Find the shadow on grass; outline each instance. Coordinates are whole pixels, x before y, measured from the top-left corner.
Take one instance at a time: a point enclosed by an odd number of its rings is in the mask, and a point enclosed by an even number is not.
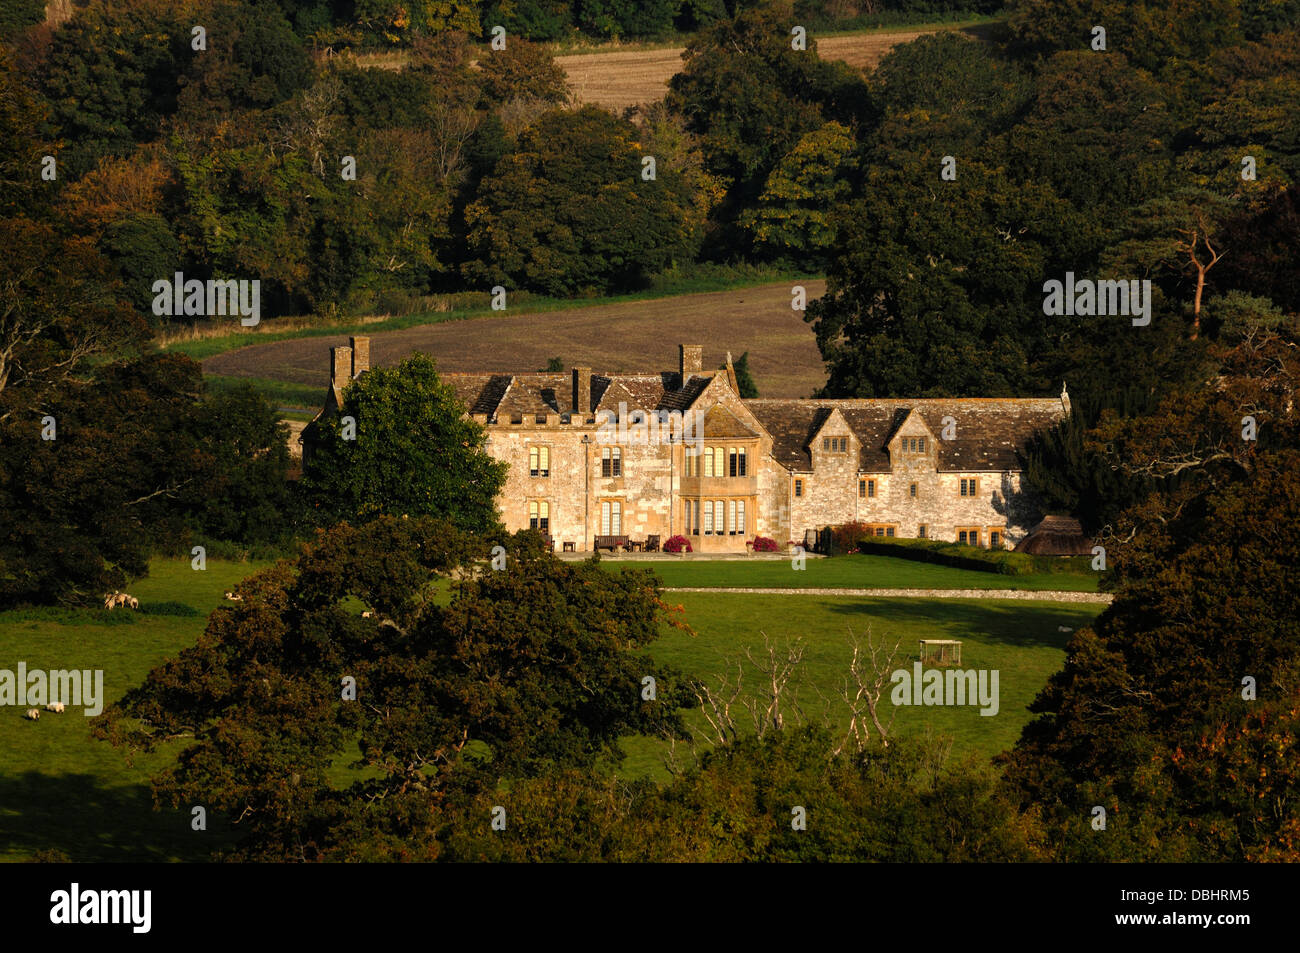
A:
[[[147,784],[105,786],[100,778],[86,773],[47,774],[31,770],[18,774],[0,776],[0,857],[23,860],[41,851],[60,851],[74,862],[134,862],[207,861],[214,850],[229,848],[233,842],[233,833],[223,818],[208,810],[208,831],[191,831],[190,810],[154,809]]]
[[[974,600],[956,599],[937,600],[865,598],[851,603],[840,600],[824,602],[823,609],[839,615],[861,620],[860,625],[849,621],[855,631],[880,618],[932,628],[935,638],[961,638],[963,634],[977,634],[980,640],[1012,646],[1030,648],[1043,647],[1064,650],[1073,633],[1057,631],[1060,626],[1076,629],[1090,623],[1104,606],[1080,603],[1077,607],[1021,601],[1008,601],[990,604]]]

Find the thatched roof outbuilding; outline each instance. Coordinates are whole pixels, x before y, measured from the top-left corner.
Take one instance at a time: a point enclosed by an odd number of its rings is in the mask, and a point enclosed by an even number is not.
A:
[[[1084,533],[1078,520],[1063,516],[1047,516],[1033,528],[1027,536],[1015,547],[1015,551],[1036,555],[1059,556],[1091,555],[1093,543]]]

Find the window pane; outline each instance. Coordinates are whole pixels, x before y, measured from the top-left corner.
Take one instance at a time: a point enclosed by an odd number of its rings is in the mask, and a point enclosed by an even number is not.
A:
[[[612,504],[612,535],[621,535],[621,503],[616,502]]]
[[[703,531],[705,535],[711,535],[713,530],[713,502],[707,499],[703,504],[704,509],[703,524]]]
[[[745,509],[745,501],[741,500],[737,502],[736,530],[739,534],[743,535],[747,532],[746,528]]]
[[[739,448],[739,476],[747,476],[747,469],[746,452],[745,448]]]
[[[925,452],[925,438],[921,437],[918,441],[918,452]]]

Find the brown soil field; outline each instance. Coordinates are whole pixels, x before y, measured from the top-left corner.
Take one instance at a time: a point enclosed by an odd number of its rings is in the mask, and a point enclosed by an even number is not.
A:
[[[566,72],[571,88],[579,104],[591,103],[619,112],[630,106],[655,102],[666,94],[668,80],[682,68],[683,47],[667,49],[618,51],[557,56],[556,61]],[[872,69],[892,47],[930,33],[956,29],[966,35],[979,36],[986,26],[959,28],[947,24],[895,32],[831,36],[815,40],[818,54],[825,60],[840,60],[858,69]]]
[[[533,313],[523,311],[371,334],[372,367],[392,366],[418,350],[432,355],[443,372],[532,372],[544,368],[553,355],[561,358],[566,368],[589,364],[597,373],[657,372],[677,367],[679,342],[703,344],[705,368],[718,368],[729,350],[736,360],[746,351],[755,381],[763,397],[806,397],[825,382],[825,372],[812,329],[790,306],[790,284],[781,283],[735,290]],[[328,382],[329,347],[347,344],[347,335],[331,335],[252,345],[203,360],[204,373],[273,379],[320,386],[323,394]],[[824,280],[804,282],[810,300],[824,294]]]

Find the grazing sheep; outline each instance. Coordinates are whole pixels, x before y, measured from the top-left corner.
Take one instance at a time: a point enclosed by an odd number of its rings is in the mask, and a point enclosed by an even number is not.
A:
[[[34,721],[39,720],[40,716],[40,710],[33,708],[27,710],[25,713],[25,718]]]
[[[374,616],[374,612],[371,610],[366,610],[361,613],[361,618],[370,618]]]
[[[1073,628],[1061,625],[1063,626],[1058,626],[1058,633],[1070,633],[1074,631]]]
[[[118,593],[114,592],[105,596],[104,607],[107,610],[112,610],[115,606]]]
[[[224,598],[229,601],[243,601],[243,595],[237,595],[230,591],[224,593]]]
[[[136,597],[128,596],[126,602],[129,607],[134,610],[138,610],[139,606],[139,601]]]
[[[65,704],[60,702],[45,704],[45,710],[57,713],[64,713],[65,709]]]

